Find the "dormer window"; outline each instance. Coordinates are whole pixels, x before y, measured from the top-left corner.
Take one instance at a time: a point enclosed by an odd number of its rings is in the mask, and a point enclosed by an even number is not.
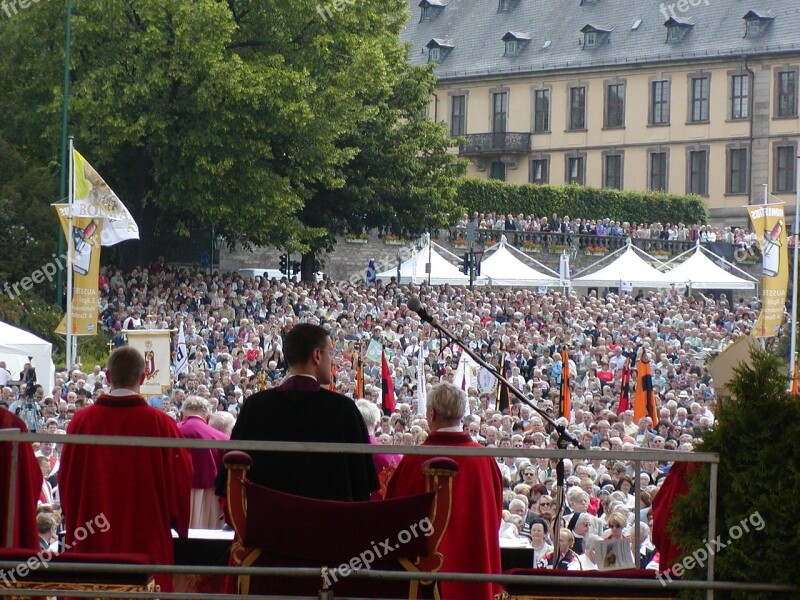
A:
[[[511,57],[518,56],[530,40],[532,36],[526,33],[513,32],[509,31],[503,36],[502,40],[505,44],[505,56],[509,56]]]
[[[435,38],[430,40],[426,46],[428,49],[428,62],[439,63],[446,59],[450,51],[455,47],[454,43],[444,39],[437,39]]]
[[[584,49],[592,49],[610,40],[611,29],[596,26],[594,25],[588,24],[580,30],[583,34],[583,45]]]
[[[692,21],[671,17],[664,24],[667,29],[667,43],[676,43],[682,41],[693,27],[695,25]]]
[[[431,21],[437,18],[442,11],[446,6],[444,0],[423,0],[417,5],[421,8],[420,21]]]
[[[761,13],[751,10],[743,17],[746,23],[746,28],[745,37],[759,37],[763,35],[770,26],[774,20],[774,16],[768,13]]]
[[[509,12],[513,10],[516,6],[519,0],[498,0],[498,12]]]

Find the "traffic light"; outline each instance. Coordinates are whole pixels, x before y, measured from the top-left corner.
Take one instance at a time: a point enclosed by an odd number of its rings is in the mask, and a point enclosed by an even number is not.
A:
[[[464,254],[463,261],[463,273],[468,276],[470,269],[470,253],[468,252]]]
[[[299,273],[300,273],[301,267],[301,262],[299,261],[292,261],[291,264],[291,275],[293,276]]]
[[[287,275],[289,268],[289,254],[281,254],[279,260],[279,269],[282,274]]]

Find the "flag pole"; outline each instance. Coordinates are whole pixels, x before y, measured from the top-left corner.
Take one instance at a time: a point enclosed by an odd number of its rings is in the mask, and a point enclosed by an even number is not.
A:
[[[792,380],[796,366],[797,315],[798,285],[798,244],[800,240],[798,233],[800,230],[800,155],[796,159],[796,191],[794,225],[792,233],[794,240],[792,288],[791,321],[790,356],[789,373],[790,381]]]
[[[68,162],[69,166],[68,193],[67,226],[66,238],[67,244],[67,274],[66,321],[66,364],[68,375],[73,365],[74,356],[73,341],[73,318],[72,314],[73,276],[74,255],[75,251],[73,233],[73,220],[74,184],[74,138],[70,136],[68,142]]]

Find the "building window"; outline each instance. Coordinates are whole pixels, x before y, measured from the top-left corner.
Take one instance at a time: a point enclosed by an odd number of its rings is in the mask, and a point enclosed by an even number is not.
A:
[[[517,56],[519,49],[519,41],[515,39],[510,39],[505,42],[505,56]]]
[[[569,130],[582,130],[586,128],[586,87],[574,87],[570,89],[570,102],[569,125]]]
[[[624,127],[624,108],[625,88],[623,83],[615,83],[606,86],[605,128],[617,128]]]
[[[749,77],[746,73],[741,75],[733,75],[731,78],[731,119],[747,119],[749,115]]]
[[[420,21],[429,21],[433,19],[434,13],[434,8],[427,4],[421,6],[421,16]]]
[[[586,32],[585,35],[585,48],[591,48],[597,45],[597,32]]]
[[[668,173],[668,156],[666,152],[650,152],[650,164],[649,189],[652,191],[667,191]]]
[[[540,159],[533,159],[531,162],[531,182],[535,184],[547,184],[549,181],[549,159],[545,158]]]
[[[707,122],[709,119],[709,78],[706,76],[702,77],[693,77],[691,80],[690,91],[691,95],[690,122]]]
[[[690,151],[688,163],[689,170],[688,193],[695,194],[703,196],[707,195],[708,187],[708,150],[697,150],[695,151]]]
[[[776,107],[777,117],[796,117],[798,113],[797,80],[797,70],[783,71],[777,73],[777,98]]]
[[[670,80],[660,80],[651,82],[650,113],[650,124],[657,125],[668,124],[670,120]]]
[[[732,194],[748,194],[748,171],[747,167],[748,163],[748,150],[745,148],[730,148],[728,152],[727,185],[727,193]]]
[[[667,42],[675,42],[679,41],[683,38],[684,34],[684,28],[679,26],[674,25],[667,27]]]
[[[604,156],[604,187],[615,189],[622,189],[623,185],[622,177],[623,161],[622,155],[618,154],[609,154]]]
[[[488,178],[502,181],[506,181],[506,165],[501,161],[493,161],[490,166],[490,174]]]
[[[451,120],[450,133],[451,137],[458,137],[466,134],[466,128],[465,124],[466,116],[466,95],[458,95],[456,96],[452,96],[451,113]]]
[[[795,172],[796,162],[796,146],[792,145],[790,146],[776,146],[774,159],[775,161],[775,175],[774,188],[776,192],[796,192],[796,176]]]
[[[550,113],[550,89],[541,89],[534,92],[534,132],[550,132],[550,127],[549,119]]]
[[[513,9],[514,0],[499,0],[498,12],[507,12]]]
[[[507,130],[508,93],[509,92],[495,92],[493,95],[492,131],[494,133],[505,133]]]
[[[440,62],[441,58],[441,48],[437,47],[431,47],[429,49],[429,53],[428,62]]]
[[[566,182],[569,184],[584,185],[585,177],[585,158],[582,156],[572,156],[567,158],[567,165]]]

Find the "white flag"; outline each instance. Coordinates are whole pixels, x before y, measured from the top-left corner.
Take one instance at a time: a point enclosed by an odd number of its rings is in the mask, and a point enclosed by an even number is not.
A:
[[[101,231],[101,246],[110,246],[126,240],[139,239],[139,229],[132,216],[122,202],[101,177],[79,152],[73,150],[74,172],[74,192],[73,215],[103,219],[103,227]]]
[[[424,371],[423,348],[422,342],[419,346],[417,369],[417,396],[418,400],[417,413],[419,414],[426,415],[427,405],[427,401],[426,380]]]
[[[188,373],[188,356],[185,338],[184,328],[184,324],[182,321],[180,324],[176,354],[175,374]]]

